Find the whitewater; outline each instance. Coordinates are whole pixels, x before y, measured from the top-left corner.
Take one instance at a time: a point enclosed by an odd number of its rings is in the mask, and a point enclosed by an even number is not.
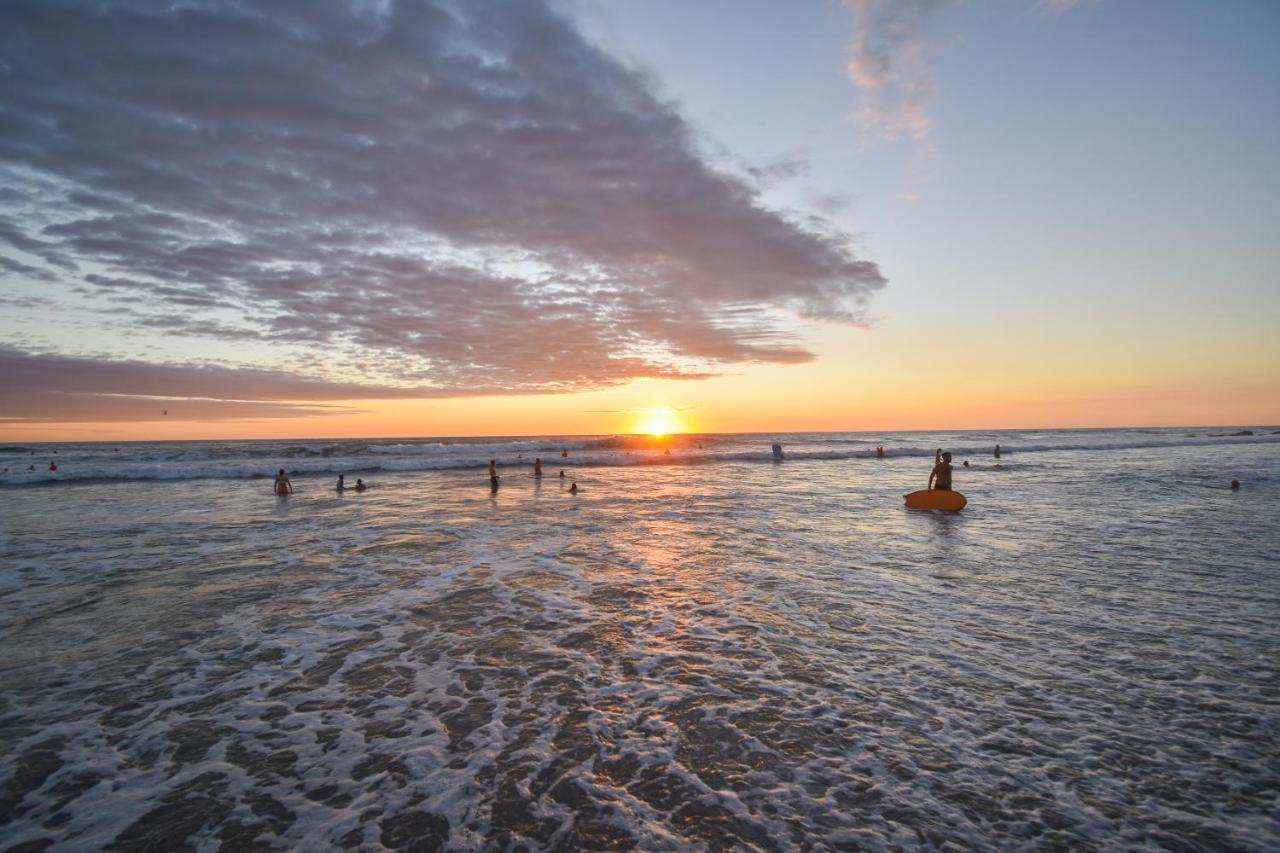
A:
[[[1280,843],[1275,793],[1280,789],[1280,427],[1175,429],[576,437],[424,438],[310,441],[11,444],[0,449],[0,850],[505,849],[1275,849]],[[955,485],[970,501],[959,515],[906,511],[901,496],[924,486],[937,448],[955,454]],[[333,490],[337,473],[371,484],[362,495]],[[288,470],[296,494],[272,496],[270,476]],[[485,468],[493,458],[503,479],[491,493]]]

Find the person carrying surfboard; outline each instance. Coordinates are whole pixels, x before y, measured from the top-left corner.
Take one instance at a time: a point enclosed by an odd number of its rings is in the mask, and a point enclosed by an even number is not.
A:
[[[943,452],[930,473],[928,489],[951,491],[952,470],[951,461],[952,456],[950,452]]]

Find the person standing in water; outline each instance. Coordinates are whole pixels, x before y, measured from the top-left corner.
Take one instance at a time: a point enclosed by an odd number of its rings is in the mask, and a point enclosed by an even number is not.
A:
[[[291,482],[284,469],[279,469],[274,481],[274,492],[278,495],[287,495],[292,494],[293,490]]]
[[[336,485],[336,491],[341,492],[345,490],[344,474],[339,474]]]
[[[994,457],[998,459],[1001,457],[1001,449],[999,444],[996,444],[994,450]]]
[[[931,472],[928,489],[952,491],[952,479],[951,452],[940,453],[940,457]]]
[[[536,478],[540,478],[543,476],[541,460],[540,458],[535,458],[534,465],[533,476]]]
[[[575,482],[573,482],[568,490],[572,494],[578,494],[579,488]]]
[[[499,487],[499,477],[496,470],[496,460],[491,459],[489,465],[489,475],[491,487],[491,491],[496,492]]]

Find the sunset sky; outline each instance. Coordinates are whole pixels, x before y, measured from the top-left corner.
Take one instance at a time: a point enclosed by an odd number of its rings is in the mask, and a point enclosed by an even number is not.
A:
[[[572,434],[643,430],[746,431],[1276,424],[1280,408],[1280,3],[1254,2],[864,0],[793,2],[651,0],[185,3],[7,0],[0,20],[0,441],[113,439]]]

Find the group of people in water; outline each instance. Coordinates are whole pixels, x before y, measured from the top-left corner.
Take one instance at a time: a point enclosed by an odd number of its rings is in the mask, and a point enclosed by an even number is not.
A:
[[[934,464],[929,476],[928,490],[952,491],[952,454],[939,448],[935,452]],[[284,469],[280,469],[274,480],[273,492],[278,495],[288,495],[293,493],[292,484]],[[344,474],[338,474],[336,492],[351,490],[362,493],[369,487],[358,477],[354,486],[347,487]],[[496,459],[490,459],[488,470],[491,492],[496,493],[499,489],[500,477],[497,471]],[[540,457],[533,461],[533,477],[540,480],[543,476],[542,461]],[[775,444],[773,450],[775,461],[782,458],[781,445]],[[883,446],[876,446],[876,456],[880,459],[886,458]],[[577,494],[580,490],[576,482],[572,482],[568,489],[570,494]],[[1001,458],[1001,447],[996,443],[992,454],[997,459]],[[1240,482],[1232,479],[1229,488],[1233,491],[1240,490]],[[567,479],[565,469],[560,469],[559,480]],[[58,470],[55,462],[51,462],[49,470],[54,473]],[[561,457],[567,459],[568,451],[562,450]],[[967,469],[971,465],[966,459],[962,465]],[[33,465],[29,470],[35,470]]]
[[[293,487],[290,479],[284,469],[280,469],[274,480],[273,490],[275,494],[285,496],[293,493]],[[336,491],[340,493],[348,490],[363,492],[368,488],[361,478],[357,478],[355,486],[348,487],[345,482],[345,475],[339,473],[336,485]]]
[[[496,460],[491,459],[488,468],[491,492],[495,494],[498,490],[500,478],[497,472]],[[542,463],[541,458],[535,458],[533,465],[533,477],[540,480],[543,476]],[[567,490],[572,494],[577,494],[580,490],[575,480]],[[566,476],[566,471],[562,468],[559,472],[559,479],[564,480]],[[562,450],[561,457],[566,459],[568,455],[567,450]]]

